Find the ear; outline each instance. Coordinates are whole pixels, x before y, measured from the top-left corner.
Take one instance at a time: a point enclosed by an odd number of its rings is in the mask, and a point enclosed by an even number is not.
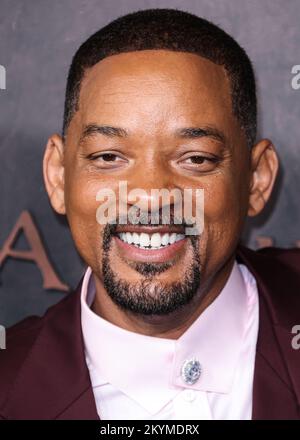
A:
[[[252,148],[251,155],[251,173],[250,188],[248,212],[248,216],[254,216],[260,213],[263,209],[271,195],[274,184],[278,171],[279,163],[276,151],[271,141],[267,139],[263,139]]]
[[[44,154],[43,165],[43,172],[45,185],[52,206],[55,211],[60,214],[66,214],[64,195],[64,146],[63,141],[60,135],[54,133],[48,140]]]

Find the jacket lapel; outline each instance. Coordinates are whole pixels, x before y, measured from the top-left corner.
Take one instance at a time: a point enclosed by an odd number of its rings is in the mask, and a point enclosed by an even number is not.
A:
[[[43,319],[44,324],[36,340],[17,377],[9,399],[3,410],[4,417],[10,419],[99,419],[97,412],[88,370],[85,360],[83,340],[81,329],[80,295],[82,280],[77,289],[57,304],[49,309]]]
[[[270,249],[256,252],[240,246],[237,255],[238,261],[246,265],[256,279],[259,293],[259,329],[255,364],[253,390],[253,419],[300,419],[300,352],[293,349],[291,343],[292,339],[291,328],[299,322],[300,298],[300,275],[291,269],[292,266],[284,263],[291,263],[282,261],[279,251]],[[287,253],[282,253],[283,258],[287,258]],[[299,261],[299,252],[297,257]]]

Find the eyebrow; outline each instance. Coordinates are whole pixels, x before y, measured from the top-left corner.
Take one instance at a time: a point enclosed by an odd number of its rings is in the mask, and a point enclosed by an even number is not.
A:
[[[175,132],[179,137],[191,139],[195,138],[208,137],[212,138],[224,144],[226,144],[226,138],[223,132],[220,130],[216,128],[212,127],[204,127],[200,128],[196,127],[187,127],[189,128],[184,128],[180,129]]]
[[[186,139],[192,139],[196,138],[209,137],[214,139],[226,145],[226,137],[222,131],[214,127],[185,127],[187,128],[182,128],[175,131],[175,136]],[[123,128],[119,127],[114,127],[109,125],[105,125],[89,124],[84,127],[83,132],[80,139],[80,143],[87,137],[99,134],[103,135],[107,137],[114,138],[112,137],[124,138],[129,136],[129,132]]]
[[[80,143],[86,138],[95,135],[99,134],[103,135],[107,137],[126,137],[128,136],[128,132],[124,129],[119,127],[115,127],[107,125],[102,125],[90,124],[86,126],[85,126],[83,130],[83,132],[80,138]]]

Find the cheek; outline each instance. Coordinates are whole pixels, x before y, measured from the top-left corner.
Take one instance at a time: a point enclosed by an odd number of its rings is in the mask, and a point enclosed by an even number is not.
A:
[[[102,247],[102,234],[104,226],[100,225],[97,221],[96,214],[99,203],[96,199],[97,191],[103,186],[99,179],[91,179],[84,175],[75,175],[66,182],[65,194],[66,208],[67,216],[71,231],[76,247],[83,259],[90,264],[92,258],[99,257]]]
[[[82,226],[88,226],[88,224],[96,222],[96,212],[97,206],[96,195],[100,185],[95,182],[88,181],[79,178],[74,180],[71,184],[67,185],[66,192],[66,207],[68,219],[72,222],[75,221],[82,224]]]
[[[236,240],[240,232],[244,217],[243,212],[243,203],[241,199],[240,185],[231,176],[216,176],[213,182],[210,183],[204,190],[204,227],[208,239],[212,245],[218,244],[218,246],[223,243],[224,246],[229,245],[231,242]]]

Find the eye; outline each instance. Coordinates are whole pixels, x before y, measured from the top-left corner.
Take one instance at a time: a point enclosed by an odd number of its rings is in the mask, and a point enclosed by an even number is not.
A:
[[[186,160],[187,163],[200,164],[201,164],[207,159],[203,156],[198,155],[196,156],[192,156],[187,159]]]
[[[207,172],[213,170],[220,159],[218,157],[214,157],[201,154],[194,154],[189,156],[182,159],[181,159],[180,163],[182,167],[189,170],[193,170],[201,172]]]
[[[95,153],[87,157],[88,160],[93,161],[93,162],[97,167],[104,168],[116,168],[121,166],[127,163],[128,161],[123,157],[120,154],[112,152],[104,152],[102,153]]]
[[[102,156],[103,161],[108,162],[114,162],[116,161],[118,157],[115,154],[111,153],[105,153],[100,156],[101,158]]]

